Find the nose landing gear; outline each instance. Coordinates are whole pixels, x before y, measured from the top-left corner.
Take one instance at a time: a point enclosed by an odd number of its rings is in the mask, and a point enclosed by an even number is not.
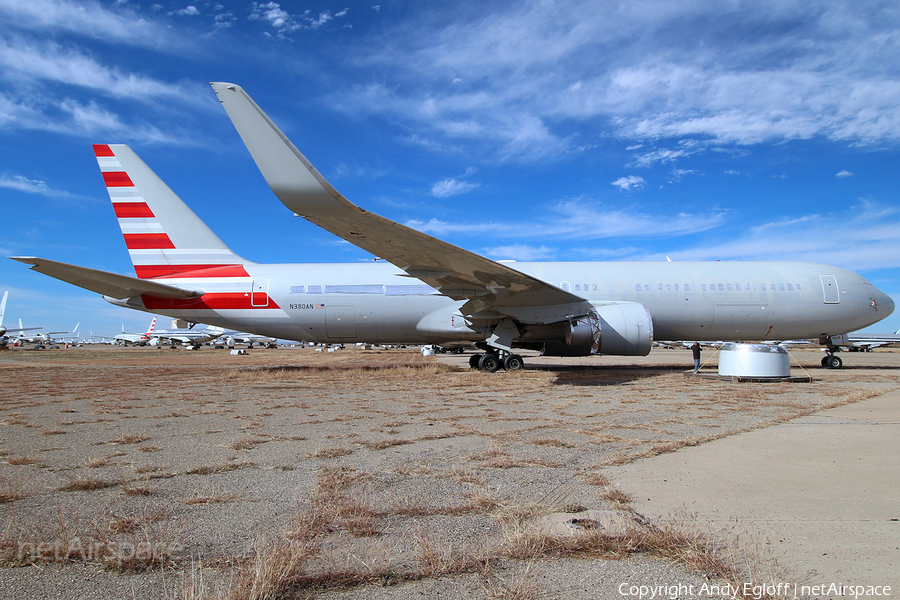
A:
[[[821,364],[823,368],[832,369],[842,369],[842,359],[834,354],[839,350],[839,347],[832,344],[829,339],[827,346],[827,355],[822,359]]]
[[[830,369],[842,369],[842,361],[840,357],[834,355],[832,351],[821,360],[822,367]]]

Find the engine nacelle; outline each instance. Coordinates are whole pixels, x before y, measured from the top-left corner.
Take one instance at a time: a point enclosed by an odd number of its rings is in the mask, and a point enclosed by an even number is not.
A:
[[[593,309],[583,318],[569,322],[566,332],[566,341],[569,346],[591,354],[603,354],[641,356],[649,354],[653,338],[652,318],[648,309],[639,303],[627,302],[611,302],[609,303],[592,303]]]

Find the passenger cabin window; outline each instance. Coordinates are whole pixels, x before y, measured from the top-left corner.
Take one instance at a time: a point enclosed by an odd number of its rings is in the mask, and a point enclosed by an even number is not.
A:
[[[718,290],[723,292],[724,288],[723,284],[719,283],[718,286]]]
[[[787,284],[787,287],[788,291],[793,291],[793,287],[792,284]]]
[[[642,291],[642,287],[641,284],[636,284],[635,289],[635,290],[639,292]]]
[[[689,291],[689,284],[684,284],[684,289],[685,291]]]
[[[779,289],[782,291],[784,291],[785,287],[783,283],[781,284],[779,284]]]

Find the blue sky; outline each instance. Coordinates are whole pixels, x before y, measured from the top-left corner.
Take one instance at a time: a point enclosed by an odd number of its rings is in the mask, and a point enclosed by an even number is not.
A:
[[[860,1],[591,1],[475,2],[352,1],[179,3],[0,0],[0,256],[33,255],[125,274],[134,274],[90,146],[120,142],[130,145],[233,250],[255,262],[348,262],[370,259],[364,252],[290,215],[269,190],[206,82],[227,80],[242,86],[344,196],[370,210],[497,260],[803,260],[826,263],[858,271],[900,303],[900,10],[892,3]],[[96,295],[54,280],[4,258],[0,263],[0,290],[11,290],[5,323],[67,330],[80,320],[82,332],[144,331],[150,316],[109,305]],[[895,332],[900,326],[899,313],[869,329]]]

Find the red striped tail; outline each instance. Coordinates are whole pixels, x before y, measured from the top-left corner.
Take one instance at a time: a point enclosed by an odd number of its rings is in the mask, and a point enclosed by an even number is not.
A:
[[[249,277],[244,265],[249,263],[229,249],[131,149],[124,145],[94,145],[94,151],[137,276],[141,278],[190,277]]]

